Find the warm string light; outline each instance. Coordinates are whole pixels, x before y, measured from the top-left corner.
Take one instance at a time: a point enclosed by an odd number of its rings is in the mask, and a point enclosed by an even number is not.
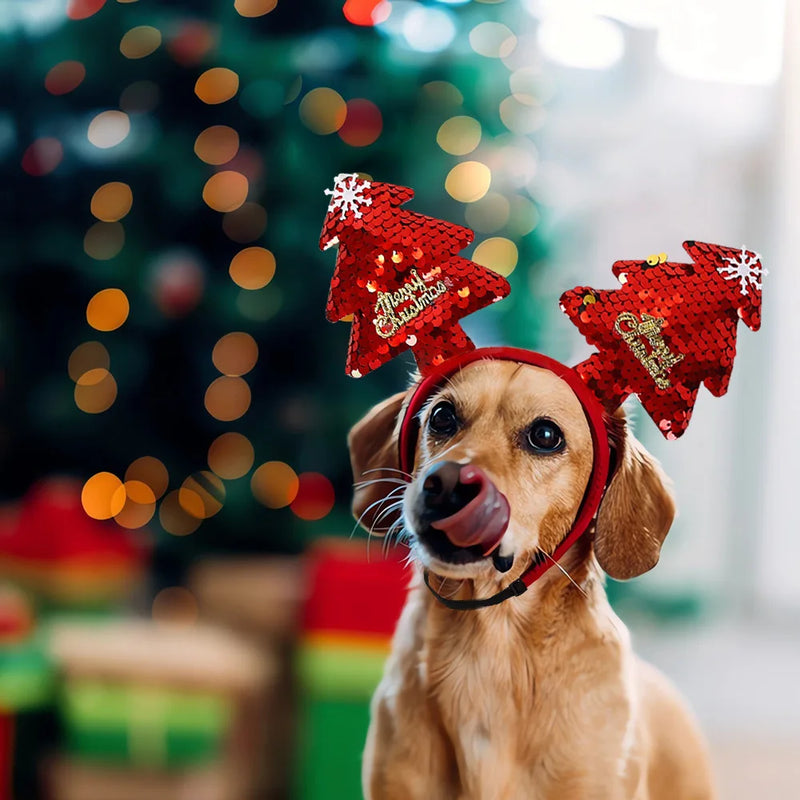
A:
[[[106,471],[91,476],[84,484],[81,499],[85,513],[96,519],[114,520],[124,529],[145,527],[156,515],[165,531],[177,536],[187,535],[221,510],[227,496],[224,481],[242,479],[254,468],[255,449],[246,435],[231,431],[219,435],[208,448],[208,469],[193,473],[170,492],[167,466],[151,455],[134,459],[122,477]],[[198,135],[193,147],[198,159],[217,169],[204,184],[203,198],[208,206],[222,215],[222,229],[233,242],[247,244],[263,236],[268,219],[264,208],[247,197],[263,171],[263,158],[254,150],[241,148],[238,132],[226,125],[212,125]],[[251,335],[237,330],[221,337],[213,348],[212,361],[221,374],[206,390],[205,404],[209,414],[222,421],[233,421],[245,415],[251,403],[250,388],[243,377],[257,365],[259,347]],[[268,508],[289,507],[301,519],[316,520],[330,512],[335,498],[331,482],[320,473],[296,473],[287,463],[266,461],[251,475],[253,495]],[[378,106],[364,98],[345,101],[332,89],[311,90],[304,99],[301,116],[312,131],[337,133],[351,147],[365,147],[377,140],[384,124]],[[114,180],[96,188],[89,205],[95,220],[84,237],[84,250],[89,257],[100,261],[114,259],[126,244],[123,220],[133,208],[134,194],[129,184]],[[73,349],[67,370],[75,385],[75,403],[85,413],[101,413],[112,406],[118,392],[107,348],[99,341],[87,341]],[[87,138],[97,149],[111,149],[123,143],[131,133],[130,113],[152,112],[160,100],[160,88],[151,81],[136,81],[122,90],[118,108],[98,112],[88,124]],[[257,297],[272,282],[276,267],[274,255],[264,247],[249,246],[234,254],[229,266],[230,277],[240,288],[243,296]],[[125,323],[131,311],[128,297],[122,289],[112,287],[97,292],[86,306],[87,323],[98,332],[113,332]],[[185,23],[166,45],[171,56],[182,66],[195,66],[213,46],[215,37],[207,23],[196,21]],[[193,90],[199,100],[208,105],[220,105],[239,93],[239,76],[232,69],[213,67],[200,73]],[[57,168],[63,157],[63,147],[57,139],[44,137],[31,144],[23,157],[23,169],[31,175],[45,175]],[[162,46],[163,36],[155,26],[141,25],[127,30],[119,42],[120,55],[132,61],[148,57]],[[179,587],[171,587],[158,594],[153,604],[153,618],[196,617],[195,599]],[[66,60],[53,66],[45,78],[45,89],[54,96],[76,90],[87,74],[83,63]],[[260,17],[274,10],[278,0],[236,0],[235,9],[243,17]],[[100,11],[106,0],[71,0],[67,11],[70,19],[85,19]],[[303,90],[300,76],[285,94],[284,103],[292,102]]]

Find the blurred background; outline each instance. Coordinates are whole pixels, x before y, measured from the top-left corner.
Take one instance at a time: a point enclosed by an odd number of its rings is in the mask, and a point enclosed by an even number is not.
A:
[[[722,798],[793,797],[800,781],[800,590],[795,502],[800,456],[797,415],[800,275],[787,266],[800,243],[800,15],[797,0],[594,0],[306,0],[0,0],[0,204],[0,465],[0,799],[179,800],[334,799],[359,797],[360,754],[368,721],[368,700],[380,674],[406,581],[401,552],[387,557],[352,526],[346,431],[374,403],[404,386],[412,361],[403,358],[358,382],[343,375],[349,325],[324,322],[324,306],[335,257],[316,248],[334,174],[351,171],[415,188],[411,209],[474,228],[476,243],[461,254],[510,277],[511,298],[464,320],[478,345],[508,343],[576,363],[589,351],[557,305],[561,292],[581,283],[610,289],[612,262],[665,251],[678,261],[685,238],[754,248],[768,269],[762,332],[742,331],[730,392],[719,400],[701,391],[688,435],[668,444],[632,402],[630,410],[640,436],[673,476],[681,512],[654,573],[608,590],[640,653],[665,669],[690,700],[710,740]]]

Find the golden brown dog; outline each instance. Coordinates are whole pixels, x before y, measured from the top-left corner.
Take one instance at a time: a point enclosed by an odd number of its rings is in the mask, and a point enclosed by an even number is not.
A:
[[[539,553],[551,553],[572,525],[592,468],[594,446],[580,402],[566,383],[546,369],[505,361],[479,361],[464,368],[435,393],[421,413],[413,479],[402,492],[403,523],[409,538],[416,571],[382,680],[374,696],[363,765],[364,795],[370,800],[705,800],[714,797],[704,743],[677,693],[655,669],[633,656],[627,630],[608,605],[601,569],[615,578],[630,578],[654,567],[675,511],[663,471],[626,428],[621,413],[608,421],[618,463],[591,532],[578,540],[556,568],[548,570],[525,594],[493,607],[467,611],[447,609],[422,585],[422,568],[428,568],[432,586],[444,596],[462,599],[492,595],[520,575]],[[398,394],[374,408],[351,432],[349,442],[356,481],[353,509],[367,529],[375,526],[397,474],[397,434],[408,394]],[[508,525],[490,556],[470,515],[489,526],[481,508],[455,516],[476,497],[461,467],[480,472],[508,499]],[[459,520],[458,525],[436,524],[442,515]]]

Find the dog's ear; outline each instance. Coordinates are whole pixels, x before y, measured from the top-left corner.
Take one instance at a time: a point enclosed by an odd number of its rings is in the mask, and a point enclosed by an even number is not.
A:
[[[599,564],[610,577],[621,580],[635,577],[653,568],[659,559],[661,546],[668,532],[675,515],[675,506],[669,480],[658,462],[631,433],[625,421],[624,413],[620,410],[608,421],[609,437],[616,462],[616,468],[599,510],[595,530],[594,549]]]
[[[402,477],[399,472],[398,440],[400,421],[407,393],[401,392],[376,405],[349,432],[348,443],[355,486],[351,512],[363,527],[374,533],[385,532],[398,515],[389,513],[376,523],[377,519],[390,503],[380,503],[391,491],[399,486],[397,480]]]

